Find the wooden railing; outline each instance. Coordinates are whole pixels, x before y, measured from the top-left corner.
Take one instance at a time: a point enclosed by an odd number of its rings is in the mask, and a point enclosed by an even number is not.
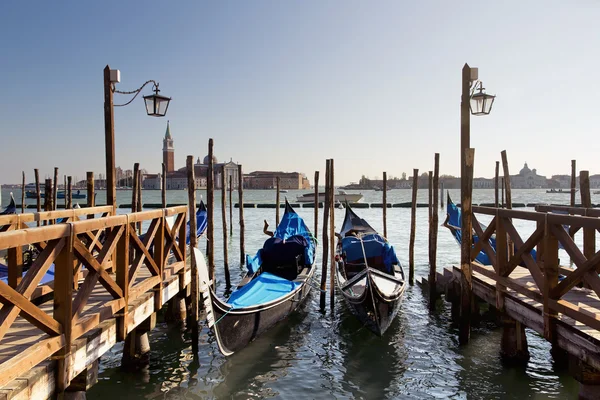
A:
[[[29,369],[51,356],[57,360],[57,386],[64,389],[68,383],[65,361],[71,350],[71,343],[109,318],[117,317],[117,340],[123,340],[129,330],[128,304],[149,291],[154,291],[155,311],[162,306],[162,288],[165,265],[175,272],[185,271],[186,251],[185,245],[187,206],[171,208],[71,222],[32,228],[13,229],[0,233],[0,250],[11,249],[19,251],[28,246],[39,246],[40,253],[15,287],[0,281],[0,345],[6,345],[5,338],[18,316],[42,331],[45,336],[39,342],[0,364],[0,387]],[[55,279],[44,293],[52,296],[53,306],[35,304],[33,295],[39,291],[39,282],[54,264]],[[91,210],[80,209],[81,213],[66,215],[61,211],[43,217],[49,219],[66,217],[76,219],[81,215],[87,215]],[[135,226],[142,222],[149,224],[149,229],[139,237]],[[167,222],[167,217],[175,217],[172,226]],[[140,274],[144,267],[150,274]],[[9,275],[13,266],[9,264]]]
[[[600,330],[600,320],[596,315],[565,299],[565,295],[579,284],[583,284],[600,298],[600,278],[598,274],[600,263],[600,252],[595,252],[595,232],[600,229],[600,219],[596,217],[563,214],[565,211],[575,214],[589,212],[584,209],[558,209],[553,206],[543,206],[539,210],[555,212],[532,212],[480,207],[473,207],[473,227],[480,239],[472,250],[471,257],[473,270],[496,281],[496,305],[502,310],[504,306],[504,296],[510,289],[543,305],[544,327],[544,335],[549,340],[553,340],[554,326],[559,313],[569,317],[596,330]],[[518,265],[527,269],[531,275],[534,285],[523,286],[509,276]],[[513,224],[515,220],[530,221],[536,224],[535,230],[526,238],[522,237]],[[571,258],[576,268],[568,268],[559,266],[559,244]],[[494,271],[484,267],[475,260],[481,250],[488,255]],[[580,230],[584,229],[584,246],[581,250],[570,234]],[[485,232],[477,219],[478,214],[493,217]],[[496,251],[492,248],[489,240],[495,233]],[[559,274],[565,275],[559,283]]]

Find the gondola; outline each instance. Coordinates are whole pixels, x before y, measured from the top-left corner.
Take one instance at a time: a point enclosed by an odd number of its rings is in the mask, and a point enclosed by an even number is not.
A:
[[[0,215],[6,215],[15,214],[16,212],[16,206],[13,194],[11,191],[10,195],[11,199],[9,204],[4,210],[0,211]]]
[[[357,216],[348,204],[346,204],[346,213],[338,239],[336,250],[336,279],[338,288],[350,310],[362,323],[377,335],[382,336],[388,328],[398,313],[406,286],[405,274],[393,248],[384,237],[380,235],[363,219]]]
[[[303,303],[310,291],[313,277],[315,272],[314,261],[316,246],[316,240],[302,219],[292,208],[286,200],[285,212],[272,237],[266,240],[263,246],[254,257],[246,256],[248,270],[241,282],[233,291],[227,300],[219,298],[215,293],[204,258],[198,249],[194,250],[200,278],[200,289],[203,295],[209,327],[213,327],[220,350],[226,357],[244,348],[257,337],[285,318]]]
[[[447,194],[447,216],[442,226],[448,228],[459,245],[461,245],[462,236],[461,233],[461,209],[454,204],[451,199],[449,194]],[[483,265],[493,265],[487,253],[482,249],[474,259]],[[494,233],[488,240],[490,245],[494,252],[496,251],[496,237]],[[473,245],[479,241],[478,236],[473,229],[472,236]],[[536,260],[536,250],[532,249],[530,253]],[[487,225],[480,224],[483,231],[487,229]],[[515,251],[519,249],[515,245]]]

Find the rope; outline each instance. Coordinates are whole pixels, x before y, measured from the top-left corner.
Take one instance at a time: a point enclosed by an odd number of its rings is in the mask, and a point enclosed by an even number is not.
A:
[[[230,312],[234,309],[233,305],[229,310],[224,313],[214,324],[215,326]]]

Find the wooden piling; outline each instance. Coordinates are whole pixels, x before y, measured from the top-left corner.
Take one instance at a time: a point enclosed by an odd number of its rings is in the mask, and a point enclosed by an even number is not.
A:
[[[318,235],[318,209],[319,209],[318,205],[319,201],[318,202],[319,196],[319,190],[318,186],[319,182],[319,171],[315,171],[314,180],[314,188],[315,192],[314,205],[315,205],[314,210],[314,231],[313,231],[316,238]]]
[[[279,224],[280,212],[280,178],[278,175],[276,178],[276,228]]]
[[[36,207],[38,214],[41,210],[41,202],[40,189],[39,170],[36,168],[34,171],[36,190]],[[40,222],[38,219],[37,221],[37,225],[39,228],[40,224]]]
[[[131,212],[134,213],[137,211],[137,207],[138,201],[137,197],[138,193],[138,187],[139,182],[137,178],[139,169],[139,163],[134,163],[133,173],[132,180],[132,189]]]
[[[52,210],[55,210],[57,207],[57,197],[58,177],[58,167],[54,167],[54,174],[52,192]]]
[[[137,192],[138,190],[137,197],[137,204],[136,208],[137,212],[141,212],[142,210],[142,203],[143,205],[142,196],[142,177],[141,170],[138,170],[137,175]],[[137,223],[138,234],[141,235],[142,233],[142,223],[141,221]]]
[[[209,270],[209,277],[213,282],[213,288],[215,283],[214,245],[214,176],[213,143],[213,139],[209,137],[208,146],[208,157],[209,159],[207,175],[207,241],[208,239],[207,248],[207,258]]]
[[[190,227],[191,281],[190,285],[191,291],[191,307],[192,329],[196,328],[196,338],[198,328],[197,323],[199,316],[199,285],[198,276],[199,278],[197,263],[193,249],[197,247],[197,237],[195,233],[197,231],[195,214],[196,216],[196,192],[195,181],[194,164],[193,156],[188,155],[186,160],[188,187],[188,208]]]
[[[506,209],[512,209],[512,204],[511,189],[509,169],[506,150],[503,150],[501,153],[503,168],[504,175],[503,179],[504,187],[506,194],[505,193],[506,201]]]
[[[429,225],[431,223],[432,213],[432,209],[435,207],[433,203],[433,171],[428,171],[428,221]]]
[[[417,201],[418,181],[418,169],[413,169],[412,201],[411,208],[411,227],[409,243],[409,281],[410,285],[414,284],[415,267],[414,262],[414,248],[416,232],[416,205]]]
[[[64,199],[64,205],[65,211],[68,207],[66,206],[68,205],[67,190],[67,177],[65,174],[64,177],[63,189]]]
[[[570,205],[571,207],[575,207],[575,201],[576,195],[575,191],[576,187],[576,160],[571,160],[571,180],[570,185],[571,189],[570,198]]]
[[[472,273],[471,258],[472,236],[472,196],[474,157],[474,148],[465,149],[465,164],[463,170],[465,175],[462,181],[461,194],[462,192],[461,205],[461,306],[459,330],[459,343],[464,344],[468,343],[470,336],[470,326],[472,301]]]
[[[434,162],[433,188],[433,201],[432,214],[430,224],[429,259],[430,263],[430,267],[428,280],[429,286],[429,301],[430,309],[434,309],[437,296],[437,289],[436,285],[437,273],[437,240],[439,220],[437,207],[438,201],[438,190],[437,190],[439,182],[439,153],[435,153]]]
[[[596,252],[596,231],[593,227],[589,228],[583,227],[583,252],[586,259],[588,260],[592,259]],[[592,208],[589,175],[589,171],[584,170],[580,172],[580,184],[581,202],[583,207],[588,208]]]
[[[323,249],[321,279],[321,288],[320,303],[321,309],[324,309],[326,297],[327,268],[328,264],[329,247],[328,230],[329,214],[330,208],[329,210],[330,172],[330,160],[326,160],[325,181],[325,193],[323,215],[322,239],[321,241]],[[318,189],[317,192],[315,202],[315,209],[318,209]]]
[[[503,209],[505,205],[504,196],[504,191],[505,193],[504,186],[504,178],[500,178],[501,182],[501,206]]]
[[[67,208],[70,209],[73,207],[72,200],[72,176],[68,176],[67,179],[67,185],[65,197],[67,198]]]
[[[226,283],[226,290],[230,290],[231,284],[230,275],[228,261],[228,242],[227,227],[226,208],[227,210],[226,201],[227,181],[225,168],[223,164],[221,171],[221,204],[223,232],[223,246],[224,268]]]
[[[329,228],[330,232],[329,238],[330,242],[329,244],[330,258],[330,305],[332,311],[335,304],[334,300],[335,288],[335,228],[334,213],[335,207],[334,186],[335,188],[334,179],[334,159],[330,159],[330,191],[329,195],[330,201],[329,200],[330,210],[330,224]]]
[[[87,196],[87,206],[90,207],[94,207],[95,205],[95,188],[94,173],[92,172],[87,172],[86,174]]]
[[[25,190],[26,182],[25,173],[26,172],[22,171],[22,182],[21,205],[21,212],[24,213],[25,213]]]
[[[383,205],[383,229],[384,237],[387,238],[387,173],[385,170],[383,173],[383,197],[382,201]]]
[[[166,180],[167,174],[166,167],[165,163],[162,163],[161,166],[162,175],[161,176],[161,204],[163,208],[167,208],[167,202],[166,195],[167,185]]]
[[[496,160],[495,175],[494,181],[495,195],[495,207],[498,208],[499,206],[499,166],[500,162]]]
[[[232,177],[230,174],[228,178],[229,184],[229,221],[230,237],[234,236],[233,235],[233,226],[232,221],[233,209],[232,194],[233,188],[232,181]]]
[[[52,211],[53,207],[52,202],[53,198],[52,191],[52,180],[48,178],[48,179],[45,180],[45,184],[44,209],[46,211]]]
[[[238,191],[239,213],[240,235],[240,264],[242,267],[245,263],[245,241],[244,237],[245,233],[244,210],[243,201],[243,178],[242,165],[238,163]]]
[[[440,208],[443,209],[444,205],[444,184],[443,180],[440,184],[440,197],[439,195]]]

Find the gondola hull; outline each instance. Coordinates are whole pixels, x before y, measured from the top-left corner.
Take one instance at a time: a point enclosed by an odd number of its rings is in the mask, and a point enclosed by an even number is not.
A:
[[[266,331],[270,329],[280,321],[285,319],[305,301],[311,289],[310,281],[312,280],[315,268],[310,268],[310,273],[307,277],[306,283],[297,288],[297,290],[282,298],[270,304],[238,309],[227,312],[231,307],[222,302],[216,295],[213,290],[210,290],[214,317],[216,323],[214,327],[221,352],[225,355],[230,355],[242,349]]]
[[[343,262],[339,262],[337,266],[338,282],[338,288],[342,295],[347,306],[350,311],[361,323],[378,336],[383,336],[398,314],[402,301],[406,285],[402,285],[399,291],[395,292],[392,296],[386,296],[373,281],[373,271],[369,269],[366,274],[366,284],[361,296],[354,296],[348,295],[346,287],[345,291],[339,283],[341,275],[340,268],[343,268]]]

